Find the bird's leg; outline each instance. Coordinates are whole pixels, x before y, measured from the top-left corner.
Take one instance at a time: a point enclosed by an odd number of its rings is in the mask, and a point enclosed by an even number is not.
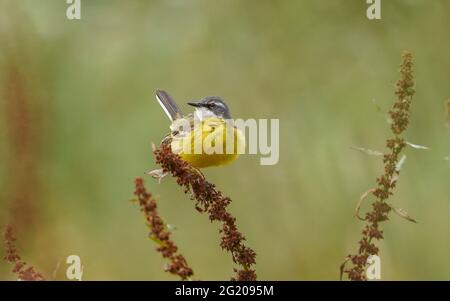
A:
[[[145,173],[148,175],[149,175],[155,179],[159,180],[158,181],[159,184],[163,178],[168,175],[168,172],[164,172],[163,169],[154,169],[156,170],[152,170]]]

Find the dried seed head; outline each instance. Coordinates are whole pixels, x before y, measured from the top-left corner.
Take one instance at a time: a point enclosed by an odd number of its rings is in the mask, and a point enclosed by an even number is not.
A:
[[[401,163],[400,153],[406,147],[407,143],[400,135],[405,131],[408,125],[410,116],[410,107],[412,98],[415,92],[414,88],[415,86],[412,70],[413,65],[411,52],[404,52],[402,56],[402,62],[400,66],[400,79],[397,83],[396,95],[397,99],[389,113],[391,121],[391,127],[394,137],[386,140],[386,147],[391,151],[383,155],[384,170],[384,174],[376,179],[377,187],[370,192],[378,199],[372,203],[372,210],[366,213],[365,218],[366,224],[362,231],[362,237],[359,243],[359,249],[358,254],[346,256],[351,259],[353,267],[345,269],[345,265],[348,261],[344,262],[341,267],[341,272],[346,273],[350,280],[366,280],[366,274],[367,259],[371,255],[377,255],[379,250],[373,241],[383,239],[383,232],[379,227],[380,223],[389,220],[388,215],[392,209],[385,201],[392,195],[400,172]],[[450,101],[449,103],[449,115],[450,113]]]
[[[231,279],[238,280],[256,280],[256,272],[249,267],[255,264],[256,253],[251,249],[244,245],[245,237],[237,229],[236,220],[227,210],[227,206],[231,203],[231,199],[225,196],[215,188],[215,185],[207,181],[201,172],[187,163],[179,156],[171,151],[169,139],[166,142],[161,144],[160,148],[154,150],[156,161],[161,167],[163,171],[171,174],[176,180],[178,185],[182,187],[185,193],[190,195],[190,198],[196,201],[195,206],[199,212],[205,212],[208,214],[210,221],[216,221],[221,222],[222,226],[220,232],[222,235],[220,246],[225,250],[231,253],[233,261],[241,266],[242,270],[235,270],[236,276]]]
[[[5,253],[4,260],[5,260],[13,264],[12,272],[16,274],[19,280],[28,281],[42,281],[46,278],[41,274],[35,271],[34,267],[30,266],[27,267],[26,262],[22,260],[19,254],[15,245],[16,238],[14,237],[12,226],[7,225],[4,232]]]
[[[157,205],[156,201],[151,194],[147,192],[142,178],[139,177],[135,179],[135,195],[138,199],[141,210],[144,214],[148,226],[150,230],[149,237],[157,243],[158,245],[157,251],[161,253],[164,258],[168,258],[171,262],[166,266],[165,270],[170,273],[178,276],[184,280],[193,276],[193,270],[188,265],[183,255],[178,253],[178,248],[170,237],[170,233],[167,226],[159,215],[157,209]]]

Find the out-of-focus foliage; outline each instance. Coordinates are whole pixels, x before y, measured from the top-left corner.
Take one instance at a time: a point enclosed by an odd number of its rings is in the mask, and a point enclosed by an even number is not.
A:
[[[373,187],[377,176],[382,172],[381,158],[354,151],[351,147],[383,150],[389,127],[384,114],[395,100],[394,89],[401,51],[408,48],[414,55],[417,92],[413,100],[411,124],[406,134],[407,140],[431,148],[421,151],[409,147],[392,205],[406,209],[419,223],[409,223],[395,215],[384,225],[385,239],[381,245],[383,279],[449,279],[450,165],[443,158],[450,153],[450,138],[446,124],[446,101],[450,96],[450,41],[448,37],[450,3],[446,0],[399,0],[382,2],[382,21],[370,21],[365,17],[366,3],[358,0],[288,1],[251,0],[185,1],[128,1],[110,0],[82,1],[82,20],[67,21],[65,1],[0,0],[0,224],[15,223],[18,246],[24,258],[49,278],[64,279],[67,255],[80,255],[84,266],[84,279],[175,279],[163,271],[164,260],[154,251],[154,244],[146,238],[147,230],[138,208],[127,201],[133,195],[133,178],[155,167],[150,142],[158,143],[168,130],[168,120],[154,99],[154,90],[161,87],[170,91],[185,111],[190,109],[183,103],[208,95],[221,95],[228,103],[235,118],[280,118],[280,162],[273,166],[260,166],[258,156],[245,155],[228,167],[205,170],[206,176],[234,200],[230,207],[249,245],[258,252],[256,269],[260,279],[337,279],[344,256],[355,251],[362,224],[352,216],[361,193]],[[148,179],[148,188],[159,197],[159,211],[167,222],[176,226],[173,237],[200,279],[229,279],[233,266],[228,255],[219,248],[218,225],[211,225],[206,216],[200,215],[169,176],[160,185]],[[0,262],[0,279],[14,279],[8,264]]]

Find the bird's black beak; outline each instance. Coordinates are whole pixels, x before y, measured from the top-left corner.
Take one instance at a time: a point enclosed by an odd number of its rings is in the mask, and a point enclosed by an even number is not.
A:
[[[200,102],[188,102],[187,104],[191,106],[195,107],[199,108],[197,107],[202,107],[202,103]]]

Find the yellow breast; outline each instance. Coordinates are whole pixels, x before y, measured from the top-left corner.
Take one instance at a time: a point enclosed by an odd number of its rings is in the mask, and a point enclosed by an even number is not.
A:
[[[172,144],[172,150],[193,166],[199,168],[203,168],[213,166],[219,166],[227,164],[235,160],[245,149],[245,141],[243,133],[239,130],[231,125],[227,125],[223,119],[213,117],[206,119],[200,123],[186,136],[178,138],[174,137]]]

